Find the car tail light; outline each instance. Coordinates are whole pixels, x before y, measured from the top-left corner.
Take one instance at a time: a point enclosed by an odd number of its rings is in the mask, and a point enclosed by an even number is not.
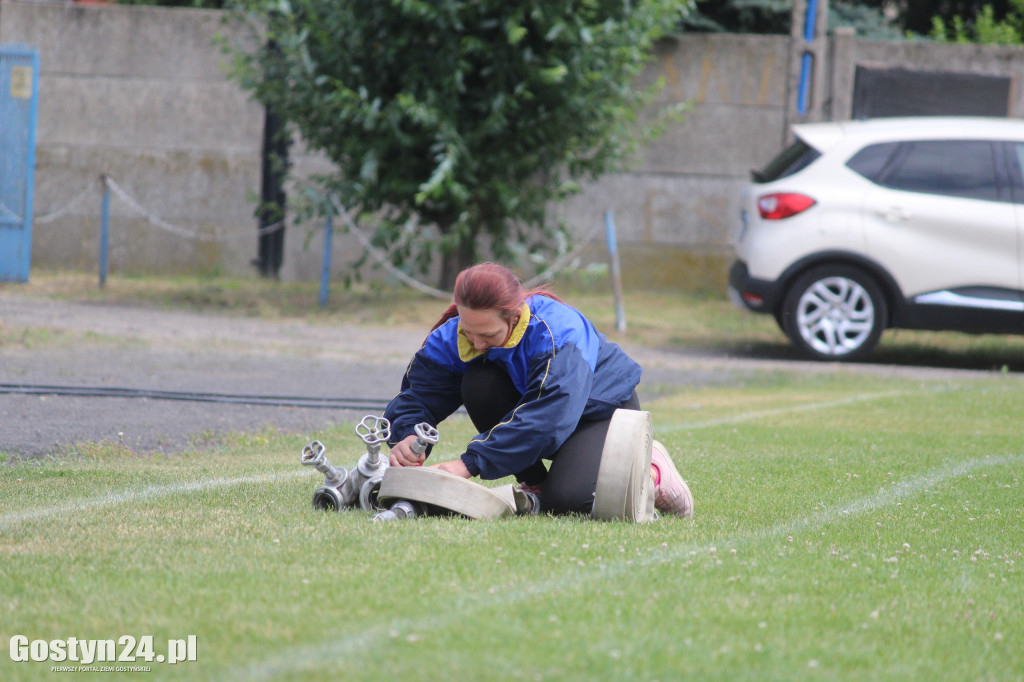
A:
[[[815,205],[816,201],[811,197],[797,193],[775,193],[758,197],[757,202],[758,212],[763,220],[781,220],[798,214]]]

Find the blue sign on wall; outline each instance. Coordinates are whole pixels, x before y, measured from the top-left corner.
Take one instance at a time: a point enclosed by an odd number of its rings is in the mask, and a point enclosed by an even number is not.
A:
[[[28,280],[30,270],[35,148],[39,71],[39,54],[34,49],[15,45],[0,45],[0,281],[24,282]]]

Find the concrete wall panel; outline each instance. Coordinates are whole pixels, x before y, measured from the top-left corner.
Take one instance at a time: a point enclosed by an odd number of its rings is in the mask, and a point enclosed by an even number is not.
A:
[[[216,36],[222,33],[234,34],[233,28],[224,23],[224,13],[219,11],[133,6],[101,6],[54,2],[45,3],[5,2],[0,23],[0,39],[4,42],[29,42],[45,48],[42,67],[46,72],[91,77],[97,75],[164,80],[201,80],[219,82],[224,81],[224,64],[227,59],[213,44]]]
[[[601,242],[604,238],[604,216],[606,211],[613,211],[619,240],[624,243],[633,243],[672,248],[727,251],[739,214],[738,197],[743,181],[719,177],[642,175],[638,174],[608,175],[585,188],[584,192],[568,201],[557,213],[569,221],[573,234],[584,237],[600,227],[594,238]]]
[[[235,151],[252,149],[262,134],[263,110],[258,105],[239,97],[238,86],[228,82],[177,81],[99,77],[85,79],[75,76],[55,75],[45,80],[40,89],[39,140],[42,145],[65,145],[120,148],[128,152],[134,149],[178,149]]]
[[[662,78],[665,84],[659,95],[660,101],[681,101],[694,100],[698,105],[706,103],[756,107],[783,107],[789,42],[785,36],[759,36],[720,34],[691,34],[679,39],[661,41],[656,47],[652,61],[641,78],[640,85],[651,84]]]
[[[257,248],[254,198],[259,190],[263,110],[224,73],[225,57],[216,36],[236,42],[250,39],[218,11],[122,6],[84,6],[66,2],[1,2],[0,42],[28,43],[40,50],[41,62],[33,265],[94,268],[98,258],[100,189],[96,178],[107,173],[148,212],[185,231],[208,235],[242,235],[228,241],[196,240],[159,229],[115,198],[111,205],[111,268],[130,272],[202,270],[248,273]],[[738,212],[738,195],[751,167],[760,167],[785,143],[790,40],[785,36],[691,34],[658,43],[639,86],[665,81],[654,107],[690,102],[692,108],[681,123],[671,125],[660,139],[641,151],[633,170],[609,175],[585,187],[582,194],[552,210],[566,219],[574,235],[593,235],[588,255],[604,259],[604,210],[614,210],[627,283],[666,286],[722,286]],[[848,118],[853,74],[857,64],[1011,75],[1024,71],[1024,53],[1016,48],[859,40],[840,31],[833,39],[828,102],[832,119]],[[322,224],[288,226],[282,278],[316,280],[321,271]],[[363,253],[360,245],[338,224],[333,249],[333,273],[340,275]],[[292,149],[292,167],[299,178],[331,169],[324,157],[305,151],[299,143]],[[1024,88],[1014,87],[1012,116],[1024,116]],[[69,208],[68,204],[85,190],[86,196]]]

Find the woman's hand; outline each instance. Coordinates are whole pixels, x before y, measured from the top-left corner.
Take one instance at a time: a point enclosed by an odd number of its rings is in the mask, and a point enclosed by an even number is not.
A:
[[[410,435],[392,447],[390,451],[389,462],[391,466],[402,467],[417,466],[421,466],[426,458],[425,455],[418,455],[413,451],[412,446],[417,440],[417,435]]]
[[[460,457],[454,460],[440,463],[431,466],[433,467],[456,475],[467,479],[471,478],[472,475]]]

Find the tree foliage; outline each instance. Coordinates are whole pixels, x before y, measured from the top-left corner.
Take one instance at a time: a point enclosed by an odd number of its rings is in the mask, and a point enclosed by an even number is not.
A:
[[[172,7],[198,9],[223,9],[229,4],[230,0],[115,0],[116,4]]]
[[[916,36],[956,41],[1013,44],[1014,34],[1021,35],[1021,5],[1019,0],[940,0],[933,2],[917,2],[913,0],[829,0],[829,29],[845,26],[854,28],[859,37],[871,39],[899,39]],[[683,19],[683,29],[693,31],[723,31],[744,33],[789,34],[793,0],[697,0],[696,10]]]
[[[1024,0],[1010,0],[1010,4],[1001,18],[997,18],[994,5],[983,5],[972,18],[966,19],[960,16],[954,16],[951,20],[945,21],[939,16],[933,17],[931,35],[935,40],[963,43],[973,43],[1007,45],[1020,45],[1024,40]]]
[[[692,31],[721,31],[766,34],[789,34],[792,21],[793,0],[697,0],[696,11],[683,19],[683,28]],[[830,0],[828,17],[829,30],[841,26],[853,27],[860,37],[872,39],[897,39],[901,37],[900,29],[883,13],[880,2],[859,2],[852,0]]]
[[[254,21],[276,47],[276,55],[265,49],[236,52],[235,76],[265,104],[284,114],[310,148],[321,151],[337,166],[337,172],[318,178],[314,198],[329,193],[360,216],[374,216],[376,243],[391,249],[393,261],[407,269],[428,264],[438,249],[446,256],[442,285],[449,285],[454,273],[477,257],[480,238],[488,236],[494,257],[508,259],[552,249],[557,231],[548,218],[549,203],[577,190],[577,182],[623,165],[639,141],[637,119],[647,94],[633,87],[655,39],[678,22],[681,3],[667,0],[297,0],[242,0],[237,15]]]

